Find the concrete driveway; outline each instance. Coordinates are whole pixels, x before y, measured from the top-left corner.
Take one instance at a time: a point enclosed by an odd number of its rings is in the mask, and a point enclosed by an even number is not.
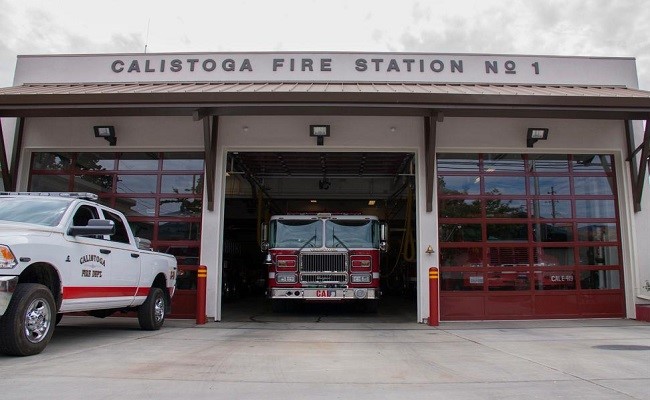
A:
[[[410,322],[393,322],[353,317],[315,319],[296,314],[270,319],[214,323],[198,326],[187,320],[168,320],[161,331],[147,332],[140,331],[136,319],[65,316],[43,354],[25,358],[0,357],[0,397],[4,399],[212,399],[496,399],[648,399],[650,395],[650,324],[626,320],[592,320],[443,323],[438,329]]]

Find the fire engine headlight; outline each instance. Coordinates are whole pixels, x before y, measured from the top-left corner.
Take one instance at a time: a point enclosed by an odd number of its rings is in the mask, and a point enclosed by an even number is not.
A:
[[[370,283],[372,278],[370,274],[355,274],[351,276],[351,282],[354,283]]]
[[[18,263],[13,253],[8,246],[4,245],[0,245],[0,269],[10,269],[15,267]]]
[[[295,274],[287,273],[277,273],[275,277],[277,283],[295,283],[296,281],[296,276]]]

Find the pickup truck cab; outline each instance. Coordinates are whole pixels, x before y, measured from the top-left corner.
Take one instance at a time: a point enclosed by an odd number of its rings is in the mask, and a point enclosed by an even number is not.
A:
[[[97,195],[87,193],[5,193],[0,193],[0,352],[11,355],[30,355],[40,353],[48,343],[58,322],[64,313],[83,312],[99,317],[105,317],[116,311],[136,311],[141,329],[156,330],[162,326],[165,316],[169,312],[177,274],[177,264],[174,256],[152,251],[148,241],[134,237],[124,215],[120,212],[95,202]]]

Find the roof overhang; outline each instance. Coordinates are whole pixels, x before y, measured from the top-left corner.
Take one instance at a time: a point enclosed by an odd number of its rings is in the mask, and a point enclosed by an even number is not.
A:
[[[425,116],[425,133],[427,171],[433,171],[433,159],[435,152],[435,121],[448,117],[566,118],[581,119],[646,120],[646,131],[644,142],[636,149],[642,149],[640,171],[630,164],[636,211],[640,210],[640,201],[650,149],[650,92],[618,86],[481,84],[350,82],[151,82],[146,83],[98,83],[28,84],[0,89],[0,117],[71,117],[94,116],[190,116],[203,122],[206,157],[207,165],[214,165],[218,120],[220,115],[362,115]],[[432,210],[433,178],[427,175],[427,212]],[[640,150],[634,150],[634,141],[628,128],[627,136],[630,159]],[[213,190],[208,186],[208,210],[213,208]],[[214,184],[214,171],[209,169],[207,183]],[[18,158],[14,157],[12,171],[17,169]],[[5,173],[5,185],[11,182]]]
[[[419,116],[430,115],[435,112],[451,117],[523,117],[644,120],[650,117],[650,92],[615,86],[506,85],[484,84],[363,83],[241,82],[231,83],[208,82],[174,83],[157,82],[153,83],[126,83],[30,84],[0,89],[0,117],[131,116],[165,115],[189,116],[202,109],[204,114],[223,115],[378,115]]]

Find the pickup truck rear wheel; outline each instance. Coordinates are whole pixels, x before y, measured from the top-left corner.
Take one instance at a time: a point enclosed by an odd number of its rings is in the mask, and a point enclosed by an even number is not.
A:
[[[166,301],[164,293],[160,288],[152,287],[144,303],[138,308],[138,318],[140,326],[143,330],[157,330],[161,328],[164,322],[165,317]]]
[[[0,320],[0,349],[4,354],[19,356],[27,356],[37,354],[42,352],[52,337],[55,325],[56,311],[54,299],[48,288],[40,284],[24,283],[17,286],[6,312]]]

